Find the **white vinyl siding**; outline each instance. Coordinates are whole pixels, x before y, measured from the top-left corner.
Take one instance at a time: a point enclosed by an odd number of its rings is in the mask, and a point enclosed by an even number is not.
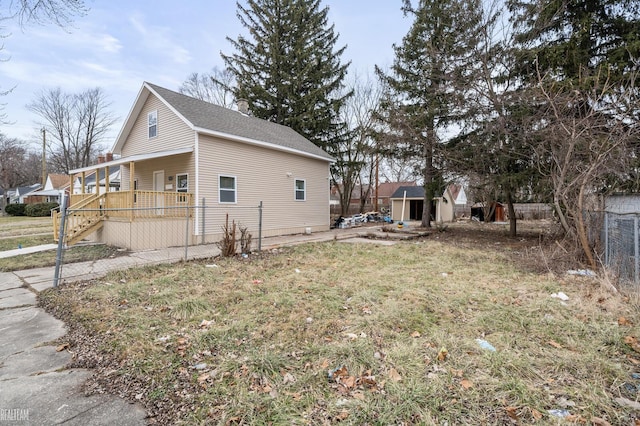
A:
[[[245,215],[236,221],[246,226],[250,225],[258,218],[257,207],[263,201],[263,236],[270,236],[305,232],[305,228],[311,228],[313,232],[329,229],[329,162],[307,158],[302,156],[200,134],[199,141],[199,180],[200,186],[199,201],[205,199],[208,206],[219,200],[219,175],[236,176],[236,205],[244,209],[233,210],[229,218],[229,222],[240,214]],[[305,202],[295,201],[295,178],[305,177]],[[223,214],[216,225],[207,225],[207,232],[217,231],[225,219]]]
[[[219,175],[219,203],[237,203],[237,194],[236,177],[234,176]]]
[[[295,200],[298,201],[306,201],[306,181],[302,179],[296,179],[295,182]]]
[[[194,131],[178,116],[155,96],[150,95],[144,104],[122,148],[121,156],[125,157],[140,154],[190,147],[194,146]],[[151,140],[149,138],[149,129],[148,114],[157,110],[158,121],[157,122],[157,136]]]

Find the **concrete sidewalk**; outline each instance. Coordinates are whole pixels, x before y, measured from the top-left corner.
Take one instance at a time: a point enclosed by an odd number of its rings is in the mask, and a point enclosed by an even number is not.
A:
[[[66,331],[64,324],[36,306],[36,297],[39,292],[52,287],[55,267],[0,273],[0,382],[0,425],[5,420],[11,420],[11,424],[40,425],[59,424],[85,426],[110,425],[144,425],[146,415],[143,407],[113,396],[100,395],[84,396],[82,385],[90,374],[90,370],[65,368],[72,358],[68,351],[57,352],[51,342],[65,335]],[[165,262],[169,259],[182,260],[185,252],[183,247],[137,252],[123,256],[76,264],[72,268],[64,267],[62,278],[67,281],[95,279],[110,271]],[[366,235],[371,228],[338,229],[324,232],[267,238],[263,239],[262,250],[268,250],[303,243],[351,239]],[[188,259],[209,258],[220,253],[215,245],[189,247]]]
[[[57,244],[44,244],[46,245],[41,245],[22,248],[4,251],[0,252],[0,258],[6,258],[44,251],[53,250],[57,249]]]

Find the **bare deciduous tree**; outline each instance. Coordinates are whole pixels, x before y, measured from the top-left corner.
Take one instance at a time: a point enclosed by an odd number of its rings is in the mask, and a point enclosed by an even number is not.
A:
[[[589,239],[590,230],[585,215],[596,208],[594,196],[604,194],[608,191],[607,182],[611,176],[623,176],[626,172],[627,166],[626,162],[632,159],[632,144],[636,143],[640,130],[635,120],[617,107],[623,103],[618,101],[618,96],[639,100],[637,90],[631,81],[622,86],[618,83],[610,85],[606,78],[597,77],[598,81],[605,81],[600,85],[594,86],[589,90],[576,90],[570,85],[548,81],[540,74],[538,89],[545,102],[541,114],[535,121],[540,124],[539,131],[533,135],[534,150],[541,173],[549,179],[553,192],[553,206],[565,233],[570,237],[574,237],[591,268],[596,268],[593,246]]]
[[[210,73],[199,74],[196,72],[190,74],[188,78],[184,81],[179,89],[179,92],[192,97],[208,102],[228,108],[232,107],[235,101],[232,89],[234,85],[234,78],[232,73],[227,69],[221,69],[214,67]]]
[[[29,185],[39,181],[40,175],[40,157],[35,153],[27,151],[25,147],[26,143],[14,138],[9,138],[0,132],[0,188],[5,190],[19,186]]]
[[[371,195],[372,187],[375,182],[374,172],[375,160],[375,149],[373,135],[374,128],[377,124],[375,117],[376,112],[380,105],[382,91],[379,85],[369,77],[362,78],[356,75],[348,85],[345,91],[354,93],[346,102],[341,111],[340,120],[346,123],[349,130],[349,137],[337,143],[335,148],[337,155],[336,162],[332,168],[332,179],[337,185],[337,190],[339,195],[342,215],[347,215],[352,193],[357,184],[361,183],[360,210],[364,208],[364,202]]]
[[[4,18],[12,18],[17,19],[22,26],[32,22],[37,23],[52,22],[62,27],[66,26],[72,23],[73,17],[77,15],[81,16],[87,13],[88,9],[82,0],[13,0],[8,2],[8,9]]]
[[[89,89],[78,94],[67,94],[59,88],[43,91],[27,108],[40,116],[43,120],[41,124],[49,136],[50,144],[49,148],[51,161],[55,169],[67,173],[72,169],[89,166],[101,148],[101,143],[110,127],[115,121],[109,109],[109,104],[100,88]]]

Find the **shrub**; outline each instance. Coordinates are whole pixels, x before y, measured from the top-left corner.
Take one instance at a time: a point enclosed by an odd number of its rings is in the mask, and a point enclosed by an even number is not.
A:
[[[25,209],[26,205],[21,203],[14,203],[12,204],[8,204],[5,208],[5,212],[10,215],[13,216],[24,216],[25,214]]]
[[[42,203],[30,204],[25,207],[24,211],[25,215],[33,217],[43,217],[50,216],[50,210],[59,206],[59,204],[54,202],[50,202],[48,203]]]

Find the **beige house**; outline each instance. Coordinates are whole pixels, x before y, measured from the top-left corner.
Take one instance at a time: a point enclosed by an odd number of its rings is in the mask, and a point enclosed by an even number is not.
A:
[[[70,244],[87,237],[109,244],[132,249],[157,248],[184,244],[186,238],[194,243],[219,241],[225,218],[243,220],[255,237],[258,232],[258,207],[262,202],[261,233],[266,236],[329,230],[329,166],[333,160],[328,154],[292,129],[203,101],[145,82],[142,87],[113,147],[114,160],[71,171],[72,175],[84,176],[105,168],[101,176],[110,176],[109,168],[120,166],[120,192],[72,194],[67,239]],[[185,215],[189,216],[190,226],[174,225],[185,223]],[[185,206],[204,207],[190,209]]]

